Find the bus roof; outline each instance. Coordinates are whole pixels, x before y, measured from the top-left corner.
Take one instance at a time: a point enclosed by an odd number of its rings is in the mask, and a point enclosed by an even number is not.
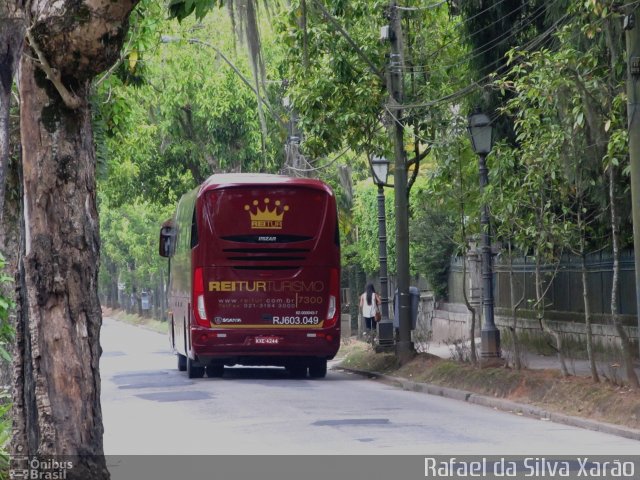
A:
[[[236,186],[249,186],[253,185],[268,186],[302,186],[315,189],[322,190],[332,195],[332,190],[322,181],[315,179],[290,177],[282,175],[255,173],[226,173],[211,175],[199,188],[198,197],[207,191]]]

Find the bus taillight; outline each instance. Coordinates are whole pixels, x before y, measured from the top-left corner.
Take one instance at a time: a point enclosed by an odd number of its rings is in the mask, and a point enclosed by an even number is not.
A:
[[[211,327],[210,323],[207,318],[204,301],[204,289],[203,270],[201,267],[197,267],[194,272],[193,285],[193,294],[195,306],[194,312],[197,324],[204,327]]]
[[[330,270],[329,297],[329,304],[327,313],[327,317],[324,323],[324,327],[333,327],[337,323],[339,314],[338,303],[340,282],[339,278],[338,269],[334,268]]]

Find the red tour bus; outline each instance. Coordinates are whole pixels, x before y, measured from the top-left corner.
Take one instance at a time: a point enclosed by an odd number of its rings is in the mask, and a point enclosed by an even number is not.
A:
[[[178,370],[187,371],[189,378],[222,376],[226,364],[285,366],[294,377],[305,377],[308,369],[310,377],[318,378],[326,376],[327,362],[335,356],[340,344],[340,255],[336,200],[331,188],[319,180],[260,174],[216,174],[181,198],[173,219],[163,223],[160,236],[160,255],[169,258],[170,277],[168,295],[171,347],[177,355]]]

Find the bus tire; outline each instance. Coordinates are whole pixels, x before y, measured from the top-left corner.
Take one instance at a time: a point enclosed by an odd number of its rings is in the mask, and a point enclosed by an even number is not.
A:
[[[185,356],[181,354],[177,353],[177,365],[178,371],[182,371],[180,372],[186,371],[187,367],[187,360]]]
[[[210,378],[218,378],[223,376],[224,374],[224,365],[222,364],[209,364],[206,368],[207,376]]]
[[[327,369],[327,359],[316,359],[310,362],[309,369],[309,376],[312,378],[322,378],[326,377]]]
[[[205,367],[200,366],[196,366],[193,360],[187,356],[186,359],[186,369],[188,378],[192,379],[195,378],[203,378],[205,371]]]

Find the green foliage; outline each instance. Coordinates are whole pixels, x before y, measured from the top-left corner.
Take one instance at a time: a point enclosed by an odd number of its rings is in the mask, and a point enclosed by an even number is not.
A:
[[[455,234],[459,225],[449,211],[425,209],[414,225],[413,236],[416,251],[414,256],[420,272],[425,276],[436,298],[442,299],[447,297],[448,287],[448,276],[451,256],[455,253],[457,245],[454,239]]]
[[[168,10],[181,24],[164,20],[151,0],[143,2],[119,67],[98,89],[96,124],[102,126],[98,151],[107,168],[100,184],[104,216],[105,264],[116,265],[124,279],[132,264],[149,275],[158,270],[135,248],[144,244],[154,252],[158,222],[167,217],[177,198],[211,173],[221,171],[276,171],[282,166],[285,135],[301,134],[301,150],[316,175],[331,184],[338,198],[344,265],[363,267],[369,274],[378,270],[377,190],[371,181],[368,160],[372,155],[393,156],[388,130],[399,120],[405,125],[405,147],[412,165],[420,164],[420,173],[410,195],[411,270],[426,275],[438,295],[443,295],[449,254],[464,252],[469,239],[478,233],[480,203],[489,203],[498,239],[551,260],[576,247],[579,238],[586,235],[591,249],[606,246],[608,227],[604,213],[608,203],[603,171],[613,165],[628,175],[622,35],[610,1],[595,2],[579,0],[466,2],[425,9],[421,0],[403,1],[404,54],[404,102],[411,105],[400,120],[388,114],[385,79],[390,45],[377,39],[389,3],[384,0],[323,0],[331,21],[315,1],[266,2],[274,25],[261,24],[260,38],[267,82],[259,87],[269,110],[268,134],[263,136],[255,95],[215,52],[223,52],[246,78],[254,78],[246,53],[235,51],[235,18],[228,18],[221,7],[240,15],[239,2],[208,0],[171,0]],[[479,197],[477,157],[469,148],[465,116],[477,102],[500,110],[493,116],[507,142],[498,142],[489,158],[490,182],[483,199]],[[386,188],[386,200],[389,271],[395,272],[394,194]],[[470,81],[495,71],[494,87],[464,96],[459,93]],[[628,177],[622,175],[620,210],[623,220],[629,217]],[[559,27],[556,33],[528,43],[553,24]],[[625,221],[621,233],[630,242],[630,222]],[[286,95],[293,107],[283,111],[279,106]],[[279,126],[297,118],[287,133]],[[532,51],[511,48],[516,45],[533,45]],[[337,29],[336,21],[348,34],[350,41]],[[162,45],[160,33],[171,41]],[[213,48],[192,42],[209,42]]]
[[[356,184],[354,190],[353,220],[357,227],[357,234],[353,246],[347,247],[347,256],[350,256],[349,263],[360,265],[369,275],[378,271],[379,267],[378,205],[377,197],[379,188],[373,184],[372,179],[367,179]],[[388,273],[394,275],[397,269],[395,249],[396,247],[394,193],[392,189],[385,189],[385,205],[387,236]],[[415,226],[417,219],[422,218],[425,213],[420,206],[427,191],[427,178],[419,177],[410,193],[411,227]],[[417,261],[417,255],[423,255],[422,250],[425,245],[420,245],[420,241],[411,241],[410,246],[410,268],[411,274],[426,273],[419,267],[424,266]]]
[[[434,148],[430,157],[430,167],[428,177],[416,185],[412,197],[411,208],[414,219],[411,223],[412,249],[412,260],[416,265],[417,271],[424,275],[437,298],[447,298],[448,274],[451,256],[455,254],[464,254],[468,240],[478,230],[479,208],[477,186],[478,169],[476,156],[460,145],[461,139],[455,133],[459,131],[454,124],[449,137],[451,141],[446,141]]]
[[[193,14],[195,14],[196,19],[203,19],[208,12],[215,6],[222,6],[224,2],[220,0],[170,0],[168,7],[171,16],[176,18],[181,21]]]
[[[356,239],[352,248],[347,251],[353,254],[352,263],[357,263],[369,274],[379,271],[379,254],[378,219],[377,186],[369,179],[355,184],[354,193],[353,219],[357,227]],[[392,191],[387,191],[385,197],[385,210],[387,221],[387,237],[388,271],[391,275],[396,271],[395,250],[395,236],[394,223],[389,220],[394,218],[393,211],[393,198]]]
[[[387,132],[397,119],[384,108],[389,99],[384,76],[388,61],[389,44],[378,39],[380,26],[388,22],[385,16],[389,2],[359,0],[351,2],[333,1],[323,2],[333,21],[313,2],[293,1],[286,12],[277,19],[277,29],[283,49],[281,70],[288,81],[287,91],[300,118],[304,151],[311,157],[325,156],[346,147],[357,155],[358,162],[349,161],[355,185],[349,227],[350,236],[343,236],[343,260],[351,264],[358,264],[370,273],[378,270],[378,235],[376,189],[371,183],[367,159],[374,155],[385,155],[392,159],[392,145]],[[451,40],[457,33],[446,8],[417,9],[402,11],[405,34],[406,73],[404,93],[406,103],[421,103],[426,99],[439,98],[456,91],[457,82],[464,82],[466,71],[464,66],[446,68],[446,64],[455,64],[466,53],[466,46]],[[435,105],[428,108],[414,108],[405,112],[405,143],[410,160],[422,163],[427,170],[437,168],[434,162],[425,164],[429,159],[426,153],[440,149],[440,141],[449,145],[458,141],[459,132],[451,139],[449,126],[457,115],[446,105]],[[414,227],[424,214],[421,197],[426,195],[426,178],[419,176],[411,192],[411,221],[410,264],[413,273],[424,272],[426,266],[417,260],[417,252],[424,249],[423,239],[414,240]],[[392,189],[386,189],[387,232],[389,272],[395,272],[394,196]],[[403,2],[405,7],[421,7],[420,1]],[[349,39],[336,27],[337,22],[348,34]],[[349,218],[349,214],[342,214],[341,218]]]
[[[460,8],[464,22],[463,26],[467,43],[472,47],[469,59],[473,79],[483,82],[491,75],[501,75],[508,71],[508,52],[526,45],[530,42],[539,45],[540,36],[557,21],[561,20],[561,15],[565,13],[570,0],[529,0],[525,2],[518,0],[493,0],[486,2],[460,2]],[[473,104],[493,116],[512,96],[509,90],[485,89],[473,95]],[[513,121],[507,116],[501,115],[494,118],[495,139],[507,139],[510,143],[514,143]]]
[[[145,1],[138,7],[120,65],[111,76],[99,83],[94,100],[97,153],[103,167],[99,183],[103,267],[99,273],[102,292],[113,291],[116,283],[124,284],[126,292],[155,285],[167,262],[157,255],[157,237],[161,222],[170,217],[180,196],[203,181],[212,173],[235,171],[274,171],[279,168],[283,157],[281,151],[284,138],[278,119],[268,119],[269,137],[263,150],[261,127],[256,112],[256,96],[240,76],[252,78],[247,57],[235,50],[233,24],[223,11],[216,11],[216,18],[204,18],[199,23],[187,18],[180,24],[164,19],[166,13],[154,1]],[[278,92],[276,88],[262,91],[275,96]],[[233,64],[237,72],[222,59],[221,54]],[[272,58],[277,59],[277,53],[270,53]]]
[[[0,395],[0,480],[8,479],[9,477],[10,456],[8,450],[8,446],[12,433],[12,421],[11,412],[12,406],[10,392],[1,392]]]
[[[13,360],[8,349],[9,345],[14,341],[15,331],[9,320],[9,316],[10,312],[14,307],[12,300],[0,294],[0,360],[9,363]],[[4,273],[6,263],[4,258],[0,253],[0,284],[4,285],[13,283],[13,279]]]
[[[300,117],[300,126],[305,134],[304,149],[312,157],[325,155],[347,145],[356,152],[388,149],[388,142],[379,124],[382,104],[386,96],[384,80],[373,74],[345,38],[336,32],[336,28],[312,2],[306,2],[306,11],[299,0],[291,3],[287,16],[280,17],[277,27],[279,37],[285,48],[284,62],[281,68],[284,76],[289,79],[288,93]],[[377,69],[382,71],[386,47],[376,39],[383,2],[358,0],[353,2],[329,2],[328,8],[361,47],[364,54],[374,62]],[[300,28],[302,21],[306,22],[306,28]]]
[[[9,460],[9,456],[7,448],[12,433],[11,402],[10,392],[4,390],[0,390],[0,479],[8,472]],[[15,337],[15,330],[9,320],[9,313],[14,306],[12,300],[0,294],[0,362],[7,364],[11,363],[12,357],[8,349]],[[4,273],[5,263],[4,257],[0,254],[0,284],[7,284],[12,283],[12,279]]]
[[[288,80],[288,93],[300,117],[300,125],[304,133],[304,149],[312,157],[323,156],[347,146],[356,153],[389,154],[392,150],[383,120],[393,125],[393,119],[384,106],[388,99],[385,74],[389,44],[379,41],[380,26],[387,22],[384,15],[389,2],[381,0],[359,0],[350,2],[334,1],[325,2],[327,10],[336,21],[328,20],[326,14],[313,2],[293,1],[286,15],[280,17],[277,26],[280,40],[284,46],[282,73]],[[451,23],[444,9],[417,9],[405,14],[406,39],[408,52],[405,97],[407,103],[419,102],[425,98],[436,98],[455,90],[450,73],[438,68],[438,62],[451,62],[464,52],[459,43],[448,41],[451,34]],[[406,145],[420,143],[423,151],[427,148],[424,138],[430,138],[450,115],[448,109],[435,106],[427,110],[415,109],[407,120]],[[348,33],[348,39],[339,31],[336,22]],[[418,2],[405,2],[407,6],[420,6]],[[463,76],[458,68],[456,78]]]
[[[117,207],[111,207],[103,201],[100,210],[102,253],[106,261],[112,268],[101,268],[100,273],[100,284],[105,287],[115,282],[124,283],[126,292],[130,293],[134,286],[146,287],[156,284],[155,278],[161,270],[166,269],[166,261],[157,255],[159,227],[163,221],[172,216],[174,207],[170,206],[164,207],[148,202],[138,202]]]
[[[515,119],[517,147],[498,145],[491,163],[492,181],[488,194],[492,201],[492,212],[498,222],[498,232],[504,238],[509,239],[524,252],[533,253],[552,263],[563,251],[576,251],[580,236],[588,237],[591,248],[602,248],[608,227],[607,217],[600,214],[607,209],[607,182],[601,172],[610,165],[620,164],[626,153],[626,129],[620,79],[607,65],[608,53],[606,42],[582,42],[583,37],[593,39],[594,32],[586,21],[593,20],[589,13],[583,12],[556,34],[563,46],[557,50],[543,49],[533,52],[510,52],[513,66],[507,78],[498,83],[500,89],[510,91],[511,97],[503,111]]]
[[[160,27],[141,29],[141,38],[132,40],[133,45],[147,45],[152,37],[156,47],[140,49],[144,56],[138,58],[135,68],[144,72],[144,79],[134,87],[118,76],[112,76],[100,86],[96,103],[101,105],[96,120],[103,128],[101,156],[108,157],[107,170],[101,186],[115,206],[136,197],[163,203],[174,203],[181,194],[204,180],[212,173],[222,171],[273,171],[280,166],[283,134],[274,118],[268,122],[270,130],[266,152],[262,147],[261,129],[256,112],[256,97],[237,73],[223,61],[217,52],[223,52],[245,78],[251,77],[250,67],[246,58],[234,53],[233,29],[230,21],[220,11],[217,18],[195,24],[187,19],[179,25],[165,21]],[[193,42],[207,41],[211,36],[216,38],[209,46]],[[160,45],[160,30],[169,43]]]

